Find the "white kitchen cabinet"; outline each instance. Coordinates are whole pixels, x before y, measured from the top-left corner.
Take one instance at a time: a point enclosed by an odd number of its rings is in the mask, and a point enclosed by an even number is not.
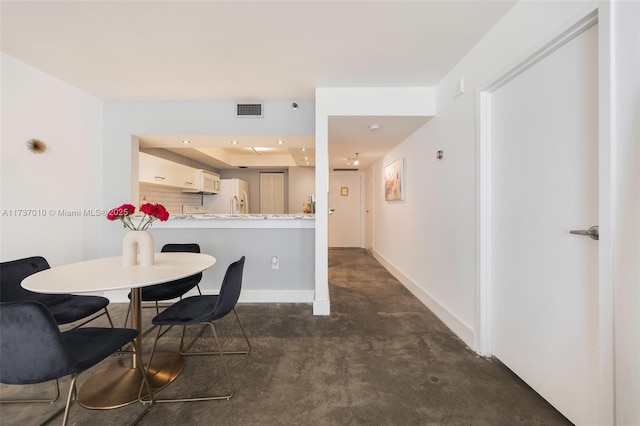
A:
[[[150,155],[143,152],[139,152],[139,181],[147,183],[185,189],[196,189],[198,185],[198,170],[194,168],[161,158]]]

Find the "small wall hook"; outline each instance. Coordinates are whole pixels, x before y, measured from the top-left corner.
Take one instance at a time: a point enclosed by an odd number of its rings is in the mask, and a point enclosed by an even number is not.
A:
[[[436,157],[438,160],[442,160],[444,156],[444,154],[442,150],[438,150],[437,153]]]

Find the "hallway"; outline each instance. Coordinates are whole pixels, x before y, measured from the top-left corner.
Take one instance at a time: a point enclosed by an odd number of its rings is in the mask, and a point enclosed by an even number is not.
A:
[[[329,271],[332,312],[330,317],[313,316],[311,306],[306,304],[241,304],[237,309],[254,347],[250,356],[228,356],[237,394],[229,401],[221,401],[155,405],[140,425],[492,425],[559,425],[570,424],[567,420],[499,362],[478,357],[457,338],[429,311],[367,253],[358,249],[334,249],[329,251]],[[211,361],[217,367],[218,359],[190,357],[181,377],[157,395],[166,397],[194,391],[195,387],[202,386],[201,391],[223,382],[211,376]],[[39,424],[56,407],[62,406],[69,379],[61,382],[62,397],[55,404],[5,405],[0,406],[0,422],[3,426]],[[127,424],[135,418],[141,407],[136,404],[116,410],[91,411],[73,404],[69,423],[79,425],[106,425]],[[229,347],[240,344],[240,333],[230,317],[220,321],[219,333]],[[173,329],[159,342],[164,349],[177,349],[180,330]],[[117,324],[122,324],[127,306],[114,304],[109,307]],[[2,385],[2,397],[17,394],[16,389]],[[50,389],[39,385],[18,390],[23,393]],[[145,309],[145,318],[150,317],[153,309]],[[78,382],[89,377],[86,372]],[[148,337],[145,348],[152,343]]]

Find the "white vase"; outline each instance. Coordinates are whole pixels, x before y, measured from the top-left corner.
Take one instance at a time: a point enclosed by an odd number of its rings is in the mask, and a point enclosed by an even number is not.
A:
[[[154,242],[152,234],[145,230],[131,230],[123,238],[122,248],[123,266],[151,266],[154,262]]]

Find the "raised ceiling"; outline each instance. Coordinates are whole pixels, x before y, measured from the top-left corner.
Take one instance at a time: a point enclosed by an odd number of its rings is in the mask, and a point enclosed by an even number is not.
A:
[[[2,51],[84,91],[106,100],[306,100],[313,100],[315,87],[407,87],[434,86],[513,5],[512,1],[142,1],[0,1],[0,39]],[[372,153],[366,140],[377,137],[361,126],[363,119],[355,117],[352,122],[348,119],[332,120],[330,132],[330,155],[332,159],[350,152]],[[388,123],[384,151],[397,144],[415,122],[413,118],[399,118],[399,123],[409,126],[396,135],[389,129],[398,127]]]
[[[165,149],[219,169],[246,168],[281,168],[291,166],[315,166],[315,140],[314,135],[288,135],[285,139],[280,135],[228,135],[224,134],[208,135],[199,134],[161,135],[137,135],[140,147],[144,149]]]

